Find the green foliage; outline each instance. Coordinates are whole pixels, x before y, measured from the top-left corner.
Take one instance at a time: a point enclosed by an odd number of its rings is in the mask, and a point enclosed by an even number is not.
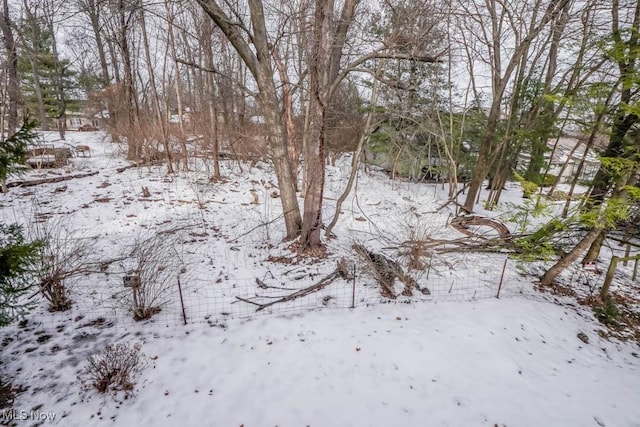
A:
[[[623,186],[623,191],[628,195],[630,199],[636,201],[640,200],[640,188],[635,186],[625,186],[624,188]]]
[[[557,104],[563,103],[568,106],[573,106],[575,103],[575,99],[571,97],[562,94],[556,93],[546,93],[542,95],[542,99],[546,102]]]
[[[546,174],[548,175],[545,175],[543,180],[542,182],[542,186],[545,187],[549,187],[553,185],[554,185],[558,178],[556,175]]]
[[[21,29],[23,36],[22,50],[18,58],[18,68],[21,78],[21,87],[24,98],[26,110],[31,112],[39,110],[36,88],[39,84],[46,117],[59,117],[66,108],[67,93],[77,88],[77,73],[71,69],[71,61],[56,57],[52,49],[54,40],[51,32],[46,29],[47,25],[42,19],[34,16],[28,16],[21,22]]]
[[[0,143],[0,181],[4,182],[9,176],[20,173],[23,168],[22,165],[25,159],[27,145],[36,138],[37,135],[34,130],[36,123],[28,117],[25,117],[21,128],[16,133]]]
[[[523,191],[523,197],[529,198],[536,193],[539,187],[536,183],[527,180],[522,176],[515,171],[513,171],[514,178],[518,181],[522,187]]]
[[[539,228],[532,233],[526,234],[531,228],[531,220],[535,218],[542,218],[551,216],[551,207],[543,200],[525,199],[523,204],[506,203],[504,208],[506,213],[500,216],[502,220],[516,224],[516,231],[523,236],[518,237],[513,240],[516,250],[514,258],[523,262],[530,262],[542,260],[549,260],[554,256],[555,252],[552,242],[554,238],[560,233],[568,229],[571,219],[564,220],[559,218],[552,218]]]
[[[580,221],[586,226],[590,228],[606,228],[611,229],[615,228],[617,223],[628,219],[630,211],[631,205],[627,199],[623,197],[612,197],[604,204],[587,211],[580,214]]]
[[[26,243],[20,226],[14,224],[9,225],[0,224],[0,326],[6,325],[18,314],[25,310],[27,306],[21,299],[33,287],[31,268],[38,250],[41,246],[40,242]]]
[[[543,260],[544,261],[550,260],[555,255],[555,251],[551,243],[547,242],[539,242],[527,237],[515,239],[514,242],[517,251],[513,258],[523,262],[531,262]]]
[[[636,162],[630,159],[619,157],[600,157],[601,164],[610,177],[615,180],[623,176],[633,170],[637,166]]]
[[[522,249],[522,258],[549,260],[555,255],[555,250],[551,242],[552,238],[561,232],[566,230],[568,227],[567,223],[555,218],[531,235],[521,239],[516,243]]]
[[[604,323],[609,325],[613,325],[617,324],[620,317],[620,311],[613,301],[609,300],[603,305],[595,307],[594,310],[597,319]]]
[[[516,257],[522,261],[528,262],[542,260],[550,260],[555,254],[555,250],[552,243],[552,239],[560,233],[567,230],[569,225],[570,220],[562,220],[559,218],[553,218],[532,234],[513,240],[518,250]]]
[[[531,219],[549,215],[549,206],[542,200],[538,201],[533,199],[525,199],[522,204],[508,203],[510,202],[504,204],[504,211],[506,212],[499,217],[504,221],[516,224],[516,231],[521,234],[527,232],[531,224]]]

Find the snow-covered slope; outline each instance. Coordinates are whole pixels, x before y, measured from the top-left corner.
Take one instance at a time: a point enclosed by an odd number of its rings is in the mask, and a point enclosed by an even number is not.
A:
[[[225,160],[223,170],[227,182],[208,183],[205,165],[192,164],[194,171],[166,177],[161,168],[139,168],[117,173],[116,168],[126,165],[117,147],[105,141],[100,133],[70,133],[70,144],[90,144],[93,157],[74,159],[68,170],[50,171],[48,175],[97,171],[95,176],[18,189],[0,197],[0,216],[6,222],[63,224],[73,238],[92,241],[91,262],[118,259],[133,245],[159,232],[171,241],[180,264],[188,324],[184,327],[176,288],[167,294],[168,305],[149,322],[134,322],[124,306],[113,301],[112,294],[123,295],[122,276],[129,266],[122,260],[77,278],[70,288],[75,304],[70,312],[49,313],[41,303],[25,321],[0,330],[2,373],[26,388],[4,420],[26,425],[38,424],[34,417],[56,414],[43,425],[192,426],[473,426],[477,425],[536,426],[640,426],[640,350],[636,344],[605,341],[591,312],[566,300],[553,301],[533,290],[532,277],[520,275],[513,262],[507,266],[500,300],[495,298],[505,258],[503,254],[453,254],[428,260],[432,267],[416,276],[419,285],[431,289],[430,297],[420,293],[391,303],[381,298],[369,271],[358,270],[356,308],[350,310],[352,283],[339,280],[321,292],[256,313],[255,307],[235,299],[283,295],[314,283],[333,270],[338,257],[354,258],[349,248],[354,241],[395,256],[398,244],[418,234],[450,239],[447,211],[432,213],[446,195],[441,186],[392,182],[381,175],[361,175],[356,196],[348,199],[333,240],[329,241],[330,258],[322,261],[297,260],[280,239],[283,234],[275,180],[266,164],[250,168]],[[133,398],[81,394],[76,376],[85,368],[87,357],[114,343],[141,343],[149,365],[142,373]],[[326,216],[330,218],[348,172],[348,161],[328,170]],[[25,178],[43,178],[45,171],[33,171]],[[142,187],[147,187],[152,197],[142,197]]]

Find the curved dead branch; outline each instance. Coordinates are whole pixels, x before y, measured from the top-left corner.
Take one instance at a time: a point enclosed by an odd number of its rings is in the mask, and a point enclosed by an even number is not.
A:
[[[513,237],[507,227],[501,222],[495,219],[484,217],[477,215],[465,215],[456,217],[450,222],[451,226],[458,231],[468,236],[484,240],[487,238],[473,229],[469,228],[473,226],[487,227],[491,228],[497,232],[502,240],[509,240]]]

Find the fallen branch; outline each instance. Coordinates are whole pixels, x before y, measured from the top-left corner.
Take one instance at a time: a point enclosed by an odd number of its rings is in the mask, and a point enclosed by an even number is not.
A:
[[[285,215],[284,214],[280,214],[282,215],[279,215],[275,218],[269,221],[258,225],[248,231],[233,239],[226,242],[227,243],[233,243],[237,241],[241,238],[251,233],[261,227],[267,226],[275,222]]]
[[[86,177],[98,175],[99,171],[95,171],[93,172],[75,175],[68,175],[41,179],[35,180],[15,181],[7,183],[7,188],[18,187],[28,187],[35,186],[43,184],[52,183],[56,183],[73,179]]]
[[[275,289],[287,291],[294,291],[297,289],[288,288],[273,286],[267,284],[263,281],[258,278],[256,278],[256,283],[260,289]]]
[[[461,238],[452,240],[436,239],[414,240],[408,240],[397,246],[391,246],[383,248],[389,250],[410,250],[416,246],[420,246],[423,251],[438,254],[468,252],[479,252],[488,253],[509,251],[510,252],[515,250],[513,243],[513,235],[509,239],[504,239],[499,237],[488,239],[477,239]]]
[[[507,227],[501,222],[492,218],[483,217],[476,215],[464,215],[453,218],[450,224],[453,228],[465,235],[481,239],[486,239],[484,236],[469,228],[471,226],[485,226],[494,229],[502,239],[507,240],[511,239],[511,234]]]
[[[467,188],[470,182],[465,182],[463,185],[462,189],[458,190],[456,194],[452,197],[449,198],[449,200],[437,208],[433,213],[437,213],[439,212],[446,207],[451,204],[453,204],[459,208],[466,212],[466,208],[461,204],[457,201],[459,195],[464,192]]]
[[[136,162],[138,163],[133,163],[133,164],[122,167],[116,169],[117,173],[121,173],[129,169],[139,167],[145,164],[144,162]]]
[[[236,296],[237,300],[258,306],[257,307],[256,311],[260,311],[273,305],[280,303],[288,302],[321,290],[326,287],[339,277],[348,277],[348,272],[343,269],[339,262],[339,266],[332,272],[317,283],[313,285],[295,292],[286,296],[277,299],[268,303],[260,303]],[[260,282],[258,282],[259,286],[260,286]]]

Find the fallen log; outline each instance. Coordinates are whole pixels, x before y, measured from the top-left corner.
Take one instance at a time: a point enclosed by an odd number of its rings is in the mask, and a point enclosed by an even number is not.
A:
[[[35,186],[43,184],[52,183],[56,183],[73,179],[86,177],[98,175],[99,171],[95,171],[87,173],[74,175],[68,175],[41,179],[35,180],[15,181],[7,183],[7,188],[20,187],[28,187]]]
[[[144,162],[139,162],[141,163],[135,163],[122,167],[116,169],[117,173],[121,173],[129,169],[138,167],[144,165]]]
[[[402,282],[405,288],[401,294],[405,296],[412,296],[412,289],[417,289],[426,295],[430,295],[428,288],[420,288],[414,279],[404,271],[400,264],[394,261],[382,254],[371,252],[362,245],[356,244],[351,246],[355,253],[359,255],[371,271],[372,270],[377,281],[380,286],[381,296],[395,300],[397,296],[394,289],[394,284],[396,277]]]

